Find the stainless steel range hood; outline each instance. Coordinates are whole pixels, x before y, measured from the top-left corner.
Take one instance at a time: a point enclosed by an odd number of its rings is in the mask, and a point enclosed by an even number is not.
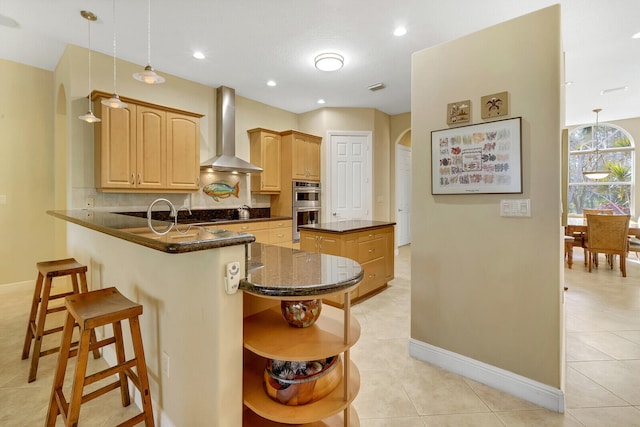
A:
[[[200,164],[201,169],[211,169],[217,171],[245,173],[258,173],[263,171],[263,169],[237,157],[235,151],[235,89],[223,86],[217,87],[216,138],[216,156]]]

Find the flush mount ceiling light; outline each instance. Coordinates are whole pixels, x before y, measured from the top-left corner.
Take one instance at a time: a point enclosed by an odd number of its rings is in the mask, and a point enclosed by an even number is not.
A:
[[[205,58],[205,54],[200,51],[195,51],[192,56],[196,59],[198,59],[200,60]]]
[[[314,61],[316,69],[323,71],[336,71],[342,68],[344,64],[344,57],[336,53],[324,53],[315,57]]]
[[[165,82],[165,78],[164,78],[156,73],[155,72],[151,65],[151,10],[150,12],[151,4],[151,0],[148,0],[148,25],[147,29],[148,59],[148,63],[142,72],[135,73],[133,76],[136,80],[149,84],[160,84]]]
[[[116,13],[115,0],[113,0],[113,62],[114,90],[111,98],[101,101],[102,104],[111,108],[126,108],[127,104],[121,101],[117,94],[116,87],[116,21]]]
[[[610,171],[606,165],[602,154],[599,150],[600,143],[599,136],[598,115],[601,109],[594,109],[593,112],[596,113],[596,122],[594,127],[592,127],[592,149],[595,148],[591,155],[589,155],[583,168],[583,177],[593,180],[598,180],[606,178],[610,173]]]
[[[325,104],[325,100],[323,99],[318,99],[317,103],[320,104]]]
[[[634,39],[640,39],[640,32],[636,33],[631,37]]]
[[[274,87],[278,84],[274,81],[272,80],[268,80],[266,84],[271,87]]]
[[[92,71],[91,62],[91,22],[97,20],[97,16],[91,12],[82,10],[80,13],[83,18],[87,20],[88,24],[88,55],[89,77],[89,94],[91,93],[92,84],[91,81],[91,69]],[[102,121],[93,114],[92,108],[91,95],[88,96],[89,107],[88,112],[78,118],[84,121],[90,123],[94,123]]]
[[[394,30],[393,34],[398,37],[406,35],[407,31],[405,27],[401,26],[399,26]]]

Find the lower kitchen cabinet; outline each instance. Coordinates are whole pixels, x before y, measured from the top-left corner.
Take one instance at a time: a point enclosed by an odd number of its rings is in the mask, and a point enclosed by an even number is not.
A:
[[[256,238],[256,242],[292,248],[292,220],[286,219],[284,220],[254,221],[239,223],[227,223],[218,225],[215,227],[231,231],[245,232],[253,234]]]

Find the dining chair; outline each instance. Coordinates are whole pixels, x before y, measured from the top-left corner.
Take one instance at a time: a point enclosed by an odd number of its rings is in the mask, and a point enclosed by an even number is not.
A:
[[[584,252],[584,263],[586,267],[589,257],[589,252],[587,246],[587,237],[586,233],[582,232],[578,232],[573,234],[574,240],[574,247],[578,246],[582,248]],[[583,209],[583,218],[587,221],[587,215],[614,215],[614,209]],[[594,261],[597,268],[597,256]]]
[[[613,269],[613,263],[614,255],[620,255],[620,269],[623,277],[626,277],[626,257],[628,250],[628,235],[630,215],[587,215],[587,248],[589,252],[589,272],[591,272],[593,263],[597,266],[597,256],[601,253],[608,255],[608,263]]]

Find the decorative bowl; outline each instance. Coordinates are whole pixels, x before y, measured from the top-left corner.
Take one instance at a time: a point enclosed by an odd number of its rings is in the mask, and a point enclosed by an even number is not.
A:
[[[264,383],[266,392],[270,398],[280,403],[291,406],[304,405],[322,399],[333,391],[340,383],[342,376],[342,369],[334,369],[341,365],[340,356],[336,355],[325,359],[303,362],[284,361],[268,359],[264,374]]]
[[[291,301],[281,301],[281,311],[284,318],[291,326],[301,328],[312,326],[320,315],[322,308],[322,299],[315,299],[313,300]]]

